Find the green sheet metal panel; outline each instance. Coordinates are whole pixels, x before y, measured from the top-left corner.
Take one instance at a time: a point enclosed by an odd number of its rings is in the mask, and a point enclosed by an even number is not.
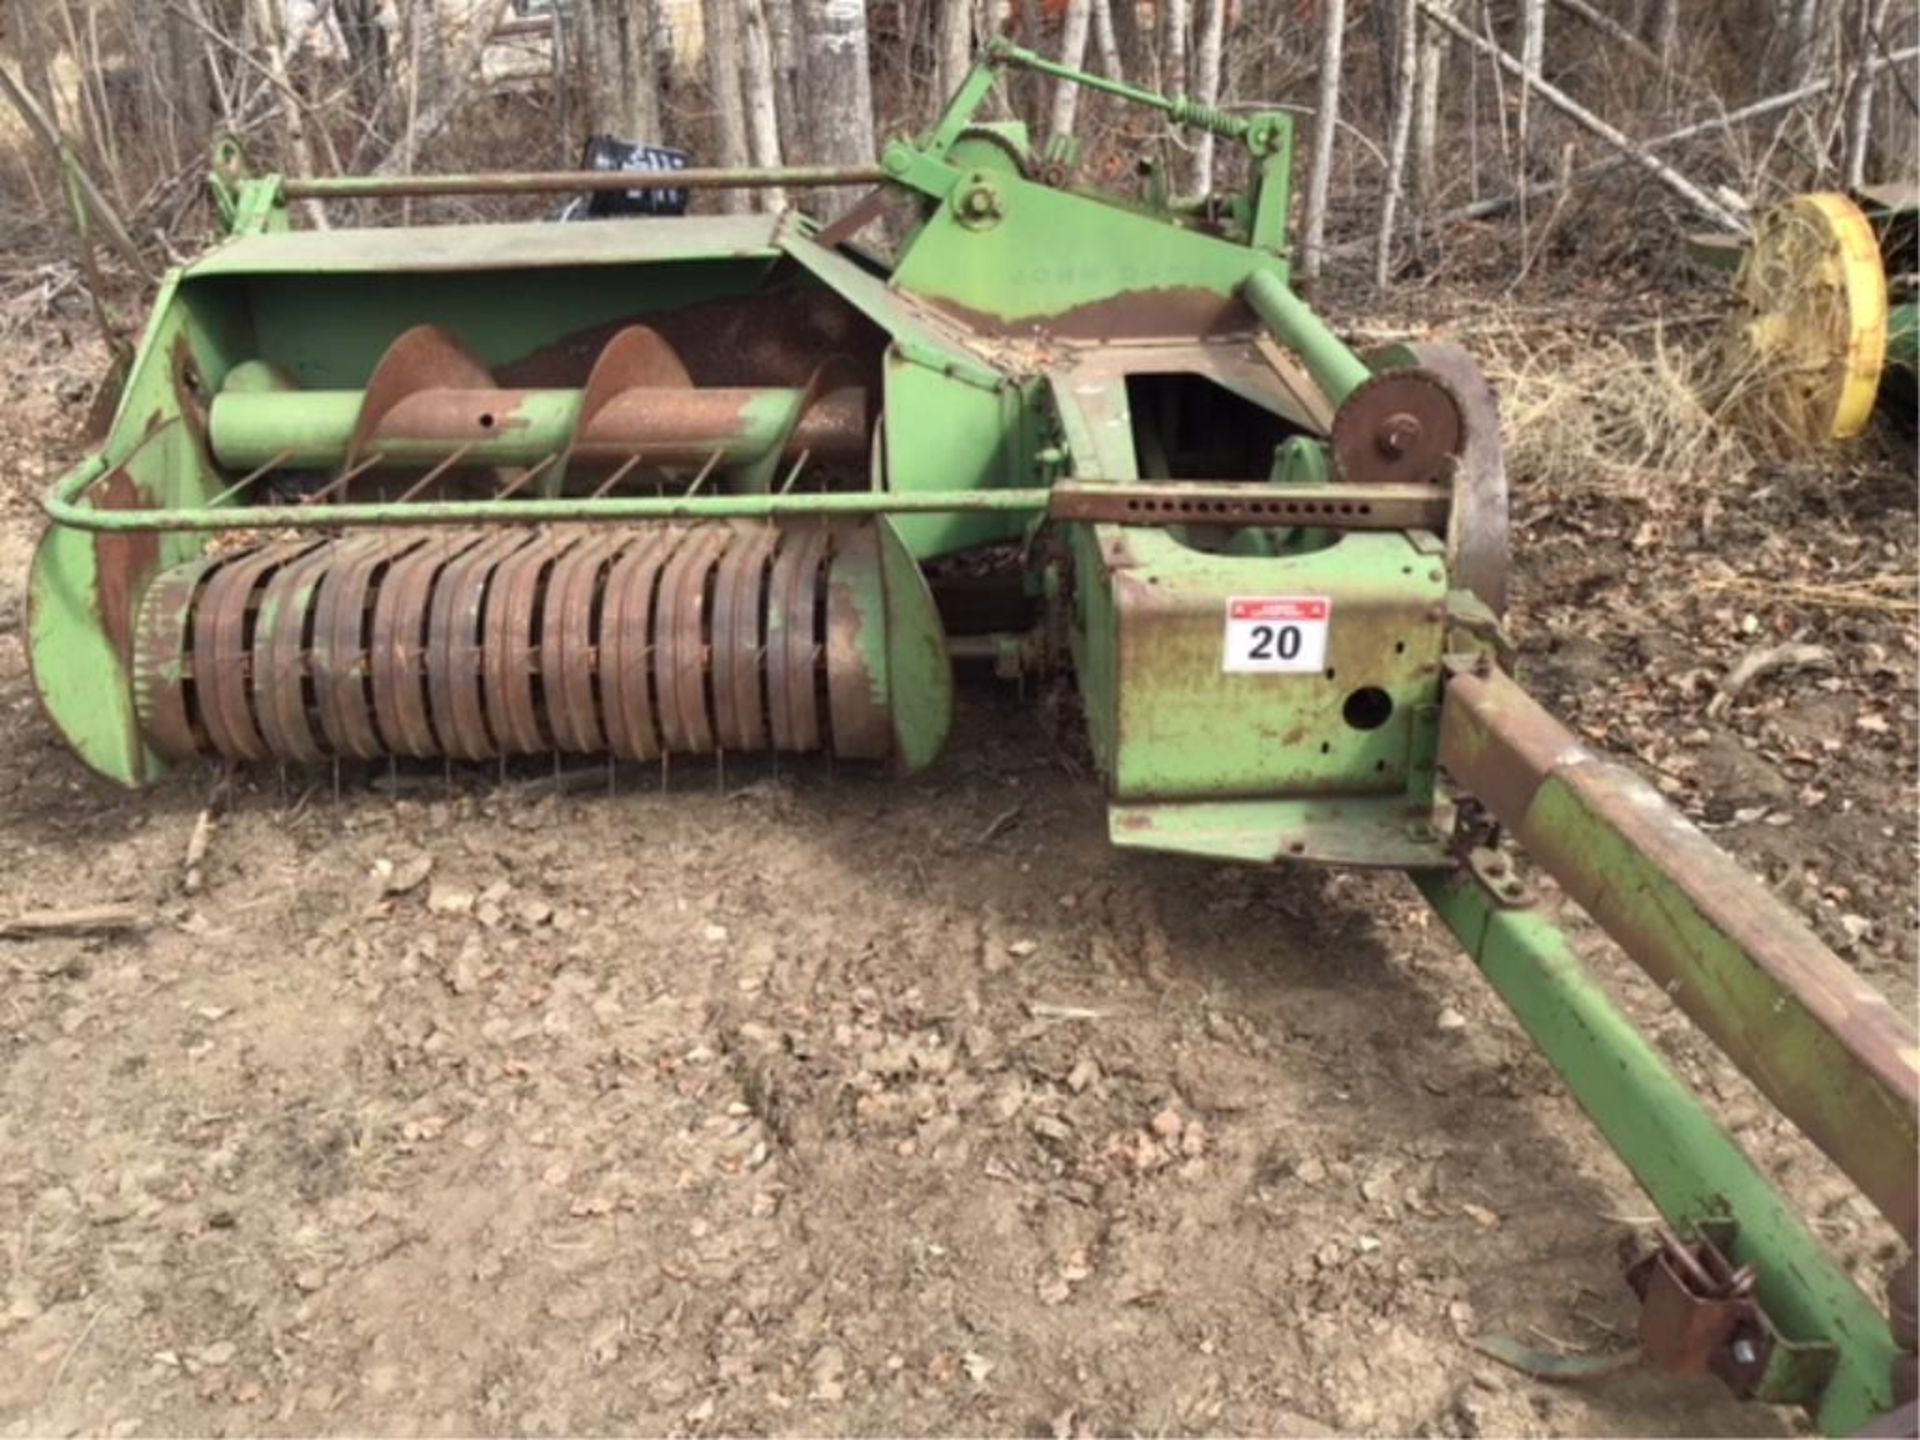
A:
[[[615,219],[575,224],[523,222],[436,226],[429,231],[406,227],[284,231],[237,237],[221,244],[186,268],[191,279],[221,275],[422,274],[578,266],[617,266],[652,262],[768,258],[778,253],[773,242],[775,216],[702,216],[698,217]]]

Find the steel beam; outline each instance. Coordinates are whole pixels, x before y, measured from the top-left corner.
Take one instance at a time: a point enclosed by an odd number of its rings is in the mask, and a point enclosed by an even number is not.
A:
[[[1915,1234],[1920,1041],[1882,995],[1836,957],[1791,908],[1754,880],[1627,768],[1601,760],[1499,671],[1454,675],[1443,694],[1439,757],[1442,768],[1477,799],[1764,1093],[1846,1173],[1911,1244]]]
[[[1561,931],[1535,908],[1508,905],[1490,894],[1476,875],[1465,869],[1412,877],[1670,1224],[1680,1232],[1726,1232],[1729,1257],[1754,1271],[1756,1298],[1784,1343],[1746,1357],[1748,1382],[1741,1387],[1749,1398],[1805,1405],[1828,1435],[1851,1434],[1893,1406],[1894,1342],[1885,1317],[1822,1250],[1810,1231],[1578,960]],[[1832,1346],[1830,1357],[1807,1352],[1808,1347]]]

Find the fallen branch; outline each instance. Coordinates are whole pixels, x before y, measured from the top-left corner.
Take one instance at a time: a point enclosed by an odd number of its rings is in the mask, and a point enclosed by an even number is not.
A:
[[[1791,673],[1806,669],[1834,669],[1834,658],[1830,650],[1820,644],[1788,643],[1751,649],[1733,665],[1719,683],[1718,692],[1709,703],[1708,713],[1715,716],[1734,702],[1760,679],[1775,673]]]
[[[1520,61],[1463,25],[1434,0],[1414,0],[1428,21],[1492,60],[1497,66],[1523,80],[1545,101],[1582,128],[1616,149],[1631,163],[1644,170],[1692,208],[1720,226],[1745,236],[1751,230],[1746,218],[1714,198],[1686,176],[1558,88],[1540,77],[1528,77]]]
[[[143,931],[151,925],[151,917],[145,912],[131,905],[109,904],[61,911],[45,910],[27,911],[0,922],[0,939],[30,939],[57,936],[85,936]]]

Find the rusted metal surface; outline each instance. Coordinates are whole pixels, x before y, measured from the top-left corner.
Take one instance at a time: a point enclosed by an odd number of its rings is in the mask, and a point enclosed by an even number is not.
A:
[[[571,547],[554,564],[543,615],[540,660],[546,714],[558,750],[591,755],[605,748],[604,732],[600,722],[595,648],[594,609],[606,571],[619,546],[619,538],[596,533]]]
[[[1629,770],[1593,755],[1503,674],[1490,669],[1452,677],[1442,702],[1440,765],[1485,806],[1770,1099],[1846,1172],[1911,1244],[1915,1225],[1916,1106],[1920,1104],[1920,1040],[1879,992],[1836,958],[1793,910],[1750,877]]]
[[[364,761],[385,755],[371,705],[372,682],[370,656],[372,645],[369,609],[376,576],[422,542],[404,537],[397,541],[371,536],[371,541],[343,562],[328,565],[315,602],[312,672],[316,706],[325,740],[332,753]]]
[[[1145,526],[1190,525],[1231,527],[1308,525],[1360,530],[1428,529],[1443,534],[1449,511],[1449,496],[1426,485],[1340,485],[1274,487],[1256,483],[1206,484],[1197,482],[1102,485],[1096,482],[1070,482],[1054,486],[1048,510],[1054,520]]]
[[[485,706],[498,747],[505,754],[536,754],[552,748],[543,729],[542,706],[536,691],[538,649],[535,622],[551,566],[573,541],[542,532],[505,559],[495,570],[485,601],[481,650]]]
[[[164,759],[177,762],[191,758],[202,749],[202,738],[194,724],[187,696],[190,676],[194,605],[207,576],[224,560],[222,556],[205,556],[157,575],[143,597],[137,629],[133,673],[136,714],[149,744]]]
[[[1466,442],[1466,426],[1460,404],[1447,384],[1422,370],[1410,369],[1380,373],[1360,384],[1340,406],[1333,419],[1330,444],[1334,473],[1340,480],[1358,484],[1438,484],[1449,479]]]
[[[837,753],[858,758],[882,758],[890,749],[889,716],[884,694],[876,694],[873,671],[866,654],[873,638],[863,632],[873,623],[875,607],[861,603],[861,589],[880,573],[878,532],[869,527],[857,532],[837,546],[827,577],[825,650],[829,715]]]
[[[662,571],[658,601],[660,612],[655,632],[654,674],[662,736],[668,751],[709,754],[715,745],[705,689],[709,650],[705,639],[710,578],[733,533],[724,526],[694,528]]]
[[[194,691],[210,744],[219,753],[235,759],[253,761],[268,759],[270,752],[254,718],[248,682],[251,671],[251,627],[258,588],[281,567],[291,564],[313,546],[309,541],[275,542],[217,569],[203,589],[195,612],[193,650]]]
[[[295,763],[401,755],[470,761],[558,750],[644,760],[725,750],[827,750],[851,758],[887,758],[896,736],[887,675],[890,613],[875,521],[792,526],[714,524],[636,529],[485,530],[447,535],[361,533],[328,543],[278,542],[180,566],[156,579],[144,605],[137,668],[147,740],[170,759],[200,754]]]
[[[718,567],[714,587],[712,683],[717,741],[722,750],[761,750],[768,744],[764,671],[766,599],[770,565],[777,539],[773,531],[757,530],[744,542],[730,546]]]
[[[1641,1255],[1627,1250],[1626,1279],[1641,1301],[1639,1337],[1643,1353],[1655,1366],[1674,1374],[1719,1374],[1742,1396],[1750,1393],[1765,1367],[1775,1341],[1754,1297],[1756,1278],[1751,1267],[1736,1267],[1705,1238],[1685,1245],[1672,1232],[1661,1226],[1651,1249]]]
[[[390,413],[399,405],[425,394],[447,391],[464,392],[493,390],[494,380],[484,364],[453,335],[439,326],[419,325],[403,333],[394,340],[375,367],[369,379],[346,458],[349,467],[374,448]]]
[[[1479,366],[1464,348],[1452,342],[1427,340],[1408,343],[1398,349],[1408,362],[1444,381],[1458,403],[1465,428],[1464,444],[1460,452],[1447,533],[1452,583],[1477,595],[1497,617],[1505,614],[1510,560],[1509,490],[1497,397]]]

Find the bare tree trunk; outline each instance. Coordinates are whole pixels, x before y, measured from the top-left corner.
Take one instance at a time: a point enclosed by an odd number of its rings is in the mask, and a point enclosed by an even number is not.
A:
[[[1139,0],[1111,0],[1110,12],[1122,64],[1128,73],[1136,77],[1149,88],[1157,90],[1162,86],[1154,63],[1147,28],[1140,23]]]
[[[1420,10],[1418,0],[1403,0],[1395,54],[1393,94],[1394,98],[1390,136],[1387,186],[1376,236],[1375,257],[1375,287],[1385,290],[1390,278],[1392,248],[1398,209],[1404,192],[1406,167],[1414,108]]]
[[[749,158],[742,83],[742,51],[737,0],[704,0],[702,12],[705,32],[705,66],[713,110],[715,138],[718,151],[713,160],[723,168],[744,168]],[[721,209],[738,214],[750,208],[751,199],[746,191],[731,189],[717,192]]]
[[[1198,102],[1208,107],[1216,107],[1220,98],[1227,0],[1203,0],[1202,22],[1196,58],[1195,90]],[[1200,133],[1195,148],[1193,191],[1203,199],[1213,191],[1216,137],[1210,130]]]
[[[659,143],[663,140],[657,59],[658,14],[656,0],[624,0],[618,7],[618,29],[617,33],[619,92],[617,107],[622,135],[637,143]]]
[[[1100,73],[1111,79],[1124,81],[1126,72],[1117,38],[1114,18],[1110,0],[1093,0],[1092,7],[1093,40],[1097,67]]]
[[[1161,0],[1164,28],[1165,72],[1162,85],[1166,94],[1176,97],[1185,97],[1188,93],[1188,37],[1190,29],[1190,0]]]
[[[498,28],[510,0],[482,0],[467,17],[467,28],[457,49],[450,55],[440,91],[423,98],[410,136],[416,150],[437,136],[457,112],[481,66],[486,45]],[[405,160],[402,146],[394,145],[368,171],[375,175],[393,174]]]
[[[291,84],[272,0],[253,0],[255,22],[275,88],[280,92],[288,146],[301,174],[311,175],[318,174],[306,128],[305,117],[300,97]],[[305,202],[310,221],[317,230],[330,228],[323,206],[316,198]]]
[[[1412,141],[1414,156],[1414,185],[1417,207],[1423,214],[1434,203],[1437,187],[1437,148],[1441,102],[1445,80],[1445,64],[1450,46],[1449,36],[1435,27],[1421,26],[1419,35],[1415,87],[1415,110]],[[1435,0],[1451,13],[1455,0]]]
[[[783,162],[775,99],[775,82],[765,0],[739,0],[748,139],[752,163],[758,167],[777,167]],[[788,201],[782,188],[774,187],[758,192],[762,208],[774,211],[785,210]]]
[[[1531,106],[1533,87],[1540,77],[1544,53],[1546,0],[1523,0],[1521,54],[1522,74],[1516,116],[1517,145],[1523,174],[1521,184],[1525,183],[1524,171],[1531,161]]]
[[[776,115],[785,155],[790,163],[799,163],[810,155],[806,114],[798,100],[800,71],[799,20],[795,0],[773,0],[768,15],[770,48],[774,66]]]
[[[972,64],[974,45],[972,0],[945,0],[939,7],[936,31],[936,87],[941,107],[954,94]]]
[[[1846,153],[1845,175],[1847,187],[1856,191],[1865,185],[1871,138],[1874,93],[1877,81],[1877,68],[1874,64],[1876,41],[1886,22],[1891,0],[1860,0],[1860,7]]]
[[[1670,72],[1678,56],[1681,0],[1656,0],[1652,18],[1653,28],[1653,47],[1658,56],[1663,70]]]
[[[1346,0],[1323,0],[1317,100],[1314,123],[1312,161],[1309,175],[1304,224],[1302,266],[1305,279],[1310,284],[1319,277],[1324,259],[1325,226],[1339,117]]]
[[[1091,0],[1068,0],[1063,26],[1060,63],[1069,68],[1082,70],[1091,21]],[[1077,83],[1062,79],[1056,82],[1049,129],[1050,135],[1063,136],[1073,133],[1080,88]]]
[[[875,150],[866,7],[862,0],[806,0],[804,12],[806,25],[804,74],[807,94],[813,99],[816,163],[831,165],[867,164],[873,161]]]

